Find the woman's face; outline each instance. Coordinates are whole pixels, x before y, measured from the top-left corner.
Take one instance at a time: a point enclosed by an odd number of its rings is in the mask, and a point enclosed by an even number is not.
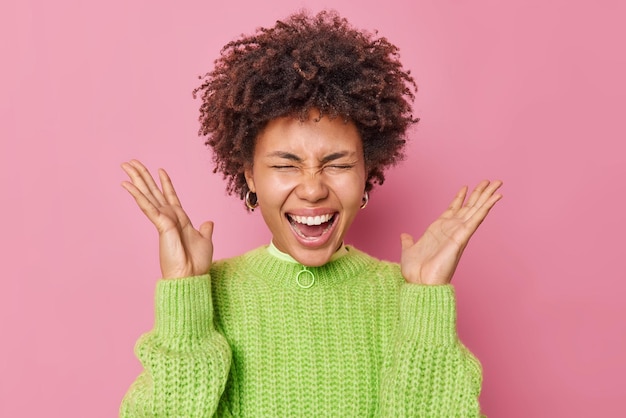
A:
[[[317,121],[311,118],[303,122],[293,117],[282,117],[271,121],[256,139],[253,164],[245,173],[249,189],[255,193],[263,217],[273,236],[273,243],[280,250],[290,255],[303,265],[316,266],[325,264],[342,243],[346,232],[360,209],[364,192],[366,177],[362,142],[355,125],[340,118],[331,119],[324,117]]]

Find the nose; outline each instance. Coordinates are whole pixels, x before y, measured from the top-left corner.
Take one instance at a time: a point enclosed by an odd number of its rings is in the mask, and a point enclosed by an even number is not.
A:
[[[315,170],[307,170],[302,173],[300,181],[296,189],[296,194],[298,198],[310,202],[317,202],[325,199],[328,195],[329,191],[322,172]]]

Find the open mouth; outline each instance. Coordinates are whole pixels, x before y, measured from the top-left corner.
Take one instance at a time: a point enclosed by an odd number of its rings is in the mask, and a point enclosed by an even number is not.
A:
[[[327,214],[315,216],[299,216],[290,214],[286,214],[293,231],[301,238],[305,240],[314,241],[325,235],[332,227],[336,219],[336,213],[331,214]]]

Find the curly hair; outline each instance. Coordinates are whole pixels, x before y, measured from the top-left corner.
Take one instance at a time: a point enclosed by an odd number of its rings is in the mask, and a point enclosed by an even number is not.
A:
[[[200,78],[204,82],[193,91],[194,98],[201,96],[199,135],[206,138],[205,144],[213,148],[214,173],[220,171],[228,182],[227,193],[237,193],[242,200],[248,190],[243,170],[252,163],[255,139],[268,122],[276,118],[291,115],[305,121],[311,109],[318,109],[321,116],[340,117],[355,124],[362,140],[367,173],[366,190],[371,190],[374,183],[383,184],[384,170],[402,159],[407,128],[418,121],[411,113],[411,107],[417,87],[409,71],[405,71],[399,61],[398,48],[383,37],[376,38],[377,33],[356,30],[334,11],[323,11],[314,16],[301,12],[294,14],[270,28],[258,28],[255,34],[232,41],[224,46],[213,70]]]

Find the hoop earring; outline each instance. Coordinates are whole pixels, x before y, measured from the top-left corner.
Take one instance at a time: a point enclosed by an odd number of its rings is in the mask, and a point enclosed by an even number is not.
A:
[[[361,204],[360,209],[364,209],[367,205],[369,201],[369,195],[367,191],[366,191],[362,199],[362,206]]]
[[[255,211],[254,210],[258,205],[258,203],[256,193],[254,193],[249,190],[248,190],[245,195],[245,204],[247,208],[251,211]]]

